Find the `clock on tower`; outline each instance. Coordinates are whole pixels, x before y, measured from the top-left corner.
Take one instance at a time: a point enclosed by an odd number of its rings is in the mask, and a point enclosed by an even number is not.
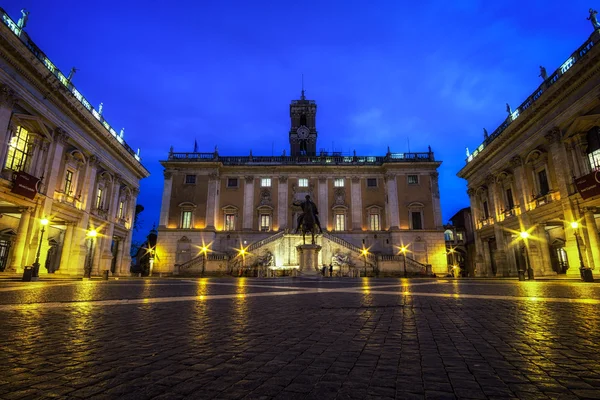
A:
[[[303,89],[300,100],[292,100],[290,107],[291,128],[289,133],[290,147],[290,154],[293,156],[301,156],[303,155],[312,156],[316,155],[316,141],[317,137],[316,124],[316,102],[313,100],[306,100]]]

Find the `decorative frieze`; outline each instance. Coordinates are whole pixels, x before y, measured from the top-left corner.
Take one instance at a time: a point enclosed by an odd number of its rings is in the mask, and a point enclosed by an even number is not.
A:
[[[0,107],[5,107],[11,109],[12,109],[18,99],[15,91],[10,88],[6,85],[4,85],[0,84]]]
[[[560,130],[558,127],[554,127],[545,134],[544,137],[549,144],[552,144],[560,142],[562,138],[562,135]]]
[[[356,176],[352,176],[354,177],[351,177],[351,182],[355,184],[361,183],[360,182],[360,177]]]
[[[164,178],[165,180],[169,180],[171,179],[173,175],[172,171],[166,170],[163,171]]]
[[[510,165],[512,168],[516,168],[521,166],[523,165],[523,161],[521,157],[517,155],[517,156],[512,157],[510,161]]]

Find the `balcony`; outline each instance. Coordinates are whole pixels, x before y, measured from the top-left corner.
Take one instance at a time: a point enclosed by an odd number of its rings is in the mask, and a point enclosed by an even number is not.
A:
[[[490,226],[494,224],[494,218],[490,217],[486,218],[483,218],[478,221],[477,225],[477,229],[481,229],[487,226]]]
[[[54,194],[54,200],[60,203],[69,205],[74,207],[78,209],[82,209],[81,194],[73,195],[72,192],[66,193],[57,189]]]
[[[533,210],[537,208],[551,203],[554,201],[560,200],[560,193],[557,191],[550,191],[549,193],[543,194],[532,195],[531,200],[529,203],[529,210]]]
[[[512,207],[512,208],[500,211],[499,220],[503,221],[514,216],[521,215],[520,206],[516,205]]]

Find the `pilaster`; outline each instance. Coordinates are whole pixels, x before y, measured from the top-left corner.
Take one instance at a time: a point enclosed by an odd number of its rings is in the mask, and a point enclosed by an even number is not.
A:
[[[439,174],[436,170],[430,173],[431,190],[434,219],[435,229],[439,230],[443,229],[443,221],[441,209],[440,193],[439,188]]]
[[[280,231],[288,228],[288,224],[287,219],[289,204],[288,203],[288,176],[280,176],[278,180],[278,200],[277,219],[277,223]]]
[[[599,249],[600,242],[597,228],[594,215],[596,208],[594,207],[585,207],[582,209],[584,216],[585,226],[585,230],[588,244],[587,247],[589,253],[588,258],[591,261],[589,267],[595,269],[596,274],[600,272],[600,247]]]
[[[6,156],[10,139],[12,135],[12,128],[10,123],[12,115],[12,111],[14,106],[17,101],[17,97],[15,92],[7,86],[3,84],[0,84],[0,164],[4,167],[6,160]]]
[[[162,196],[161,208],[160,215],[159,226],[163,227],[167,227],[168,223],[172,186],[172,172],[165,169],[164,174],[164,186]]]
[[[253,230],[254,205],[254,176],[246,176],[245,179],[243,210],[243,230]]]
[[[22,263],[25,250],[27,243],[29,225],[32,209],[30,207],[21,209],[21,217],[19,223],[16,239],[14,246],[13,254],[12,258],[9,269],[19,273],[23,271],[23,267]]]
[[[70,260],[71,256],[71,248],[73,237],[74,227],[74,223],[70,222],[66,222],[66,229],[64,237],[60,261],[59,274],[74,274],[75,272],[72,264]]]
[[[396,176],[392,174],[386,174],[385,177],[387,188],[387,193],[389,208],[390,230],[399,230],[400,228],[399,212],[398,197],[397,189]]]
[[[361,182],[360,177],[355,176],[351,178],[351,204],[352,226],[352,230],[358,231],[362,230],[362,220],[363,210],[362,203]]]
[[[206,208],[206,220],[205,229],[215,229],[216,214],[217,202],[216,204],[219,179],[219,175],[216,173],[211,173],[209,176],[209,180],[207,193]]]

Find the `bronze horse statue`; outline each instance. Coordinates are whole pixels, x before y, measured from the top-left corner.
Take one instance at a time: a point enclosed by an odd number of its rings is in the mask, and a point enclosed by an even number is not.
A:
[[[301,229],[303,237],[303,243],[306,244],[306,238],[305,240],[306,233],[311,232],[311,244],[315,245],[315,234],[323,231],[322,230],[317,216],[318,212],[315,204],[310,200],[310,196],[306,195],[306,201],[302,202],[295,202],[292,204],[302,207],[303,213],[298,219],[298,227],[296,232]]]

